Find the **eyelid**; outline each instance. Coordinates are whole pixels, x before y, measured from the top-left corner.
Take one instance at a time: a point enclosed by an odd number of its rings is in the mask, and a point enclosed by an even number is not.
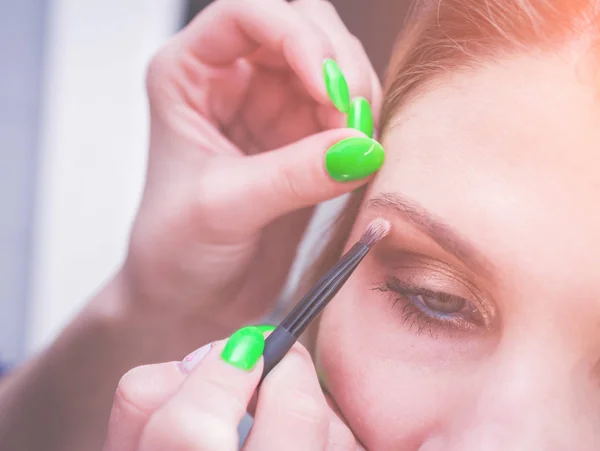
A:
[[[422,292],[426,290],[437,295],[446,294],[465,299],[476,306],[482,317],[484,323],[487,327],[493,323],[496,316],[496,307],[494,302],[474,283],[470,279],[469,274],[457,269],[453,266],[437,258],[433,258],[424,254],[406,250],[393,244],[374,248],[374,256],[380,265],[384,266],[383,272],[392,272],[404,286],[411,285]]]
[[[489,328],[493,322],[494,316],[494,311],[491,311],[488,303],[483,301],[476,296],[460,296],[440,290],[435,290],[419,285],[413,284],[404,280],[397,276],[393,276],[389,278],[396,287],[393,291],[403,294],[418,295],[436,297],[448,297],[462,299],[466,301],[468,305],[474,305],[478,314],[481,318],[481,325],[485,328]],[[385,282],[388,287],[390,282]]]
[[[438,331],[445,330],[480,331],[487,330],[485,326],[468,319],[461,316],[451,316],[442,318],[433,316],[425,311],[412,300],[410,299],[410,295],[389,287],[389,283],[385,282],[383,284],[373,288],[376,290],[389,293],[394,305],[401,301],[404,305],[401,309],[402,317],[404,323],[408,323],[410,331],[415,327],[418,334],[427,329],[432,338],[437,338]]]
[[[434,297],[439,297],[439,296],[455,298],[464,299],[461,296],[457,296],[452,294],[440,291],[431,290],[427,288],[418,286],[402,281],[394,276],[393,278],[394,282],[401,286],[405,292],[415,295],[429,296]],[[466,299],[467,303],[470,300]]]
[[[427,297],[441,299],[447,299],[464,301],[466,306],[472,306],[473,302],[460,296],[456,296],[448,293],[430,290],[426,288],[419,287],[404,283],[396,277],[392,277],[387,283],[390,289],[405,296],[412,296]],[[480,314],[480,310],[478,307],[476,310],[478,314]]]

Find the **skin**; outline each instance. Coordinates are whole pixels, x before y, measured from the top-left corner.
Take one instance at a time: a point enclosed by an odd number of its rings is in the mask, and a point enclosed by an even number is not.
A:
[[[559,55],[524,55],[486,65],[476,71],[456,74],[413,100],[393,118],[383,142],[387,152],[387,162],[371,185],[348,244],[358,239],[371,218],[382,215],[393,223],[393,233],[378,244],[322,316],[317,343],[317,359],[326,378],[329,392],[364,447],[375,450],[563,450],[567,449],[592,450],[600,447],[600,301],[599,273],[600,217],[598,206],[600,154],[600,106],[593,80],[594,68],[582,54],[573,50]],[[468,330],[406,320],[402,312],[407,297],[371,289],[393,276],[410,280],[416,285],[460,296],[493,310],[489,327]],[[389,205],[370,206],[368,201],[385,193],[399,196],[422,208],[469,243],[470,254],[452,255],[456,242],[440,245],[421,227]],[[398,262],[409,252],[422,255],[403,265]]]
[[[590,250],[600,245],[600,216],[595,211],[600,182],[596,174],[600,133],[596,124],[600,111],[592,81],[593,68],[576,51],[570,54],[522,56],[487,65],[469,73],[458,73],[411,101],[388,126],[384,141],[387,151],[387,162],[370,186],[347,247],[356,241],[373,217],[386,217],[393,225],[392,233],[376,245],[321,318],[314,357],[326,384],[331,408],[323,401],[311,359],[300,345],[276,367],[259,391],[256,421],[246,449],[346,449],[439,451],[560,450],[596,450],[599,444],[600,314],[598,275],[600,256]],[[195,393],[214,378],[214,365],[226,365],[218,359],[206,357],[192,373],[184,377],[168,363],[135,370],[122,380],[115,402],[109,438],[137,431],[131,451],[159,449],[211,449],[206,440],[217,449],[234,449],[236,417],[222,424],[223,408],[232,393],[252,412],[250,396],[256,386],[256,370],[240,375],[240,371],[220,371],[218,388],[200,397]],[[392,276],[419,287],[465,299],[480,315],[459,309],[463,320],[443,323],[418,317],[405,308],[410,297],[380,290]],[[177,375],[161,385],[159,401],[135,421],[135,413],[157,389],[150,376],[167,370]],[[173,425],[161,420],[166,417],[179,420]],[[435,307],[454,302],[444,298]],[[190,438],[189,431],[206,431]]]
[[[370,186],[347,246],[355,242],[373,217],[386,217],[393,225],[392,233],[376,246],[321,317],[314,358],[325,381],[333,409],[324,407],[312,363],[299,345],[290,356],[305,355],[304,363],[291,371],[289,355],[271,374],[259,392],[257,420],[253,434],[264,437],[260,443],[251,438],[247,448],[297,443],[300,449],[334,449],[330,431],[338,430],[345,449],[395,450],[446,451],[547,450],[594,450],[599,448],[600,314],[598,271],[600,256],[594,250],[600,245],[600,216],[596,211],[600,180],[597,175],[600,134],[596,123],[600,112],[593,75],[598,72],[580,51],[572,50],[557,55],[523,55],[480,66],[477,71],[456,73],[410,101],[385,129],[386,164]],[[143,387],[155,395],[156,385],[147,385],[151,377],[138,368],[123,379],[115,401],[109,438],[133,430],[142,435],[130,449],[138,451],[159,447],[177,450],[190,425],[207,433],[195,438],[200,445],[211,438],[233,446],[236,422],[231,420],[220,437],[211,427],[222,410],[212,407],[243,389],[242,403],[251,408],[250,395],[256,384],[256,373],[220,373],[219,389],[190,405],[184,401],[211,379],[217,360],[206,359],[189,375],[183,376],[166,363],[144,369],[155,375],[167,370],[176,375],[162,385],[160,398],[137,424],[132,413],[119,408],[124,398],[133,411],[145,402]],[[386,291],[386,281],[395,278],[418,287],[455,296],[483,314],[473,316],[460,309],[462,321],[444,322],[424,319],[406,308],[411,297]],[[168,430],[162,421],[165,409],[180,420]],[[446,298],[431,306],[442,308],[451,301]],[[348,425],[341,425],[331,410],[335,410]],[[281,410],[273,399],[280,399],[288,408]]]
[[[310,353],[297,343],[263,382],[258,396],[253,397],[262,372],[262,357],[251,371],[244,371],[227,364],[220,356],[225,345],[225,339],[214,343],[206,356],[186,366],[173,362],[137,367],[126,374],[121,380],[115,397],[104,451],[151,451],[168,449],[174,451],[200,450],[205,451],[238,451],[238,423],[247,410],[254,415],[254,425],[244,444],[243,451],[278,451],[333,450],[364,451],[350,430],[328,405],[317,379]]]
[[[597,270],[600,257],[590,250],[600,245],[600,218],[594,213],[599,182],[596,172],[600,134],[596,125],[598,110],[592,73],[579,54],[522,56],[485,66],[473,73],[458,73],[410,102],[388,127],[384,142],[389,156],[385,166],[371,187],[349,243],[359,238],[370,219],[382,215],[393,223],[393,233],[374,249],[323,316],[315,353],[330,392],[331,408],[320,389],[311,357],[299,344],[266,379],[254,403],[262,362],[249,372],[231,366],[219,357],[225,343],[219,341],[190,373],[173,362],[137,367],[122,378],[115,396],[105,451],[190,450],[236,450],[237,422],[248,408],[257,418],[245,450],[360,449],[360,443],[370,450],[532,450],[597,449],[600,312]],[[178,104],[177,90],[156,90],[160,84],[189,71],[160,72],[179,56],[180,43],[201,42],[210,22],[230,38],[239,25],[231,6],[218,6],[210,10],[228,13],[193,27],[155,60],[148,80],[154,117],[149,181],[126,268],[95,301],[96,313],[78,318],[55,345],[5,387],[4,397],[30,407],[2,425],[26,438],[51,415],[24,422],[28,411],[50,412],[59,424],[74,422],[80,436],[61,436],[52,449],[80,449],[92,437],[97,445],[104,404],[118,369],[169,354],[196,338],[209,336],[206,319],[218,323],[222,331],[265,310],[270,304],[250,305],[244,296],[269,293],[262,287],[241,290],[242,296],[205,298],[196,316],[197,293],[221,293],[208,270],[225,255],[240,263],[270,220],[357,187],[330,184],[320,165],[325,148],[342,137],[330,135],[257,160],[234,152],[248,147],[241,136],[231,131],[227,146],[214,145],[220,129],[201,107],[191,112],[189,103]],[[238,181],[251,172],[257,185],[285,161],[298,174],[322,176],[323,186],[308,176],[282,199],[277,188],[257,204],[269,205],[262,211],[249,213],[231,192],[215,191],[214,202],[195,204],[194,188],[221,185],[209,182],[228,176]],[[473,324],[465,319],[444,325],[406,313],[407,298],[378,290],[392,276],[431,291],[445,292],[486,313]],[[275,30],[285,17],[274,1],[259,16],[244,2],[247,18],[272,18],[271,27],[250,21],[252,30]],[[300,74],[299,80],[319,108],[324,95],[315,75]],[[443,221],[444,244],[435,241],[414,218]],[[65,413],[54,410],[51,402],[41,405],[36,394],[56,394],[64,389]],[[332,48],[354,48],[332,31],[331,16],[321,28]],[[83,396],[73,380],[91,382],[84,370],[98,378],[94,397]],[[213,238],[216,254],[188,251],[200,236]],[[243,217],[223,232],[216,218],[232,209]],[[223,254],[223,239],[236,239],[243,253]],[[175,243],[151,240],[175,223]],[[240,159],[226,175],[219,151]],[[204,80],[221,81],[212,69],[199,64]],[[300,171],[291,155],[305,155],[303,161],[314,172]],[[184,218],[213,219],[196,228]],[[160,198],[180,199],[179,209],[171,210],[173,202],[159,203]],[[281,137],[267,147],[285,145],[292,136]],[[240,41],[232,43],[232,54],[248,47]],[[309,59],[299,61],[291,70],[311,67]],[[189,330],[173,334],[187,317]],[[226,280],[239,280],[239,274],[219,273]],[[262,58],[281,63],[282,53]],[[308,136],[317,131],[310,121],[304,131]],[[275,261],[291,262],[290,251]],[[90,411],[101,411],[90,422]],[[40,443],[52,436],[45,430]]]
[[[346,119],[329,101],[321,66],[328,57],[336,60],[346,76],[352,96],[364,96],[377,112],[381,98],[379,83],[365,53],[327,1],[302,0],[291,3],[281,0],[218,0],[202,11],[189,26],[172,37],[154,57],[148,68],[147,83],[151,119],[148,171],[142,203],[137,213],[125,262],[61,333],[54,343],[0,381],[0,441],[3,449],[75,451],[100,449],[104,443],[111,404],[120,378],[130,369],[144,364],[179,359],[200,344],[223,338],[244,324],[254,323],[274,307],[315,204],[351,191],[369,181],[369,177],[349,183],[339,183],[330,178],[323,164],[326,149],[343,139],[364,135],[358,131],[339,127]],[[150,386],[150,392],[169,398],[182,380],[162,378],[127,379],[129,386],[139,384],[125,403],[153,413],[141,396],[148,381],[163,381]],[[323,399],[315,400],[318,429],[318,440],[327,440],[328,411]],[[153,421],[148,436],[179,438],[167,424]],[[311,393],[322,397],[310,359],[304,360]],[[136,422],[135,411],[119,423],[133,434],[144,425]],[[235,422],[231,423],[229,440],[237,435]],[[176,442],[158,449],[180,450]]]

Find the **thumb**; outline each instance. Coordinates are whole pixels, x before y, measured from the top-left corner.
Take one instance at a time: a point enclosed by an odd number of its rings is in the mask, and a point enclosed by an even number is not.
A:
[[[234,180],[240,201],[244,200],[245,207],[237,206],[237,217],[259,228],[283,214],[328,200],[354,190],[367,182],[383,163],[384,153],[382,146],[376,141],[354,129],[335,129],[316,134],[279,149],[236,160],[235,168],[229,167]]]

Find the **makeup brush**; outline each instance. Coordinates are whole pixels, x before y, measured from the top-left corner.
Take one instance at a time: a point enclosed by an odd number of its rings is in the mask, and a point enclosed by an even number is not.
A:
[[[389,222],[381,217],[370,222],[361,238],[347,253],[343,255],[333,268],[328,271],[300,301],[288,315],[266,339],[263,355],[264,365],[261,381],[281,360],[310,324],[333,298],[348,279],[374,244],[388,234],[391,227]]]

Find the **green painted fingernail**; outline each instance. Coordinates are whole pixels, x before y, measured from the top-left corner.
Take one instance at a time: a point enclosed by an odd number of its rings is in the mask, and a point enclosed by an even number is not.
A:
[[[267,324],[260,324],[262,325],[257,325],[253,326],[260,330],[262,334],[269,332],[271,332],[276,329],[276,326],[275,325]]]
[[[250,371],[256,364],[260,358],[263,352],[265,339],[263,333],[257,327],[249,326],[238,330],[230,336],[221,354],[221,358],[226,362],[231,365],[246,371]]]
[[[373,118],[371,108],[369,103],[365,98],[359,97],[354,99],[350,107],[347,124],[348,128],[351,128],[359,130],[369,137],[373,137]]]
[[[348,84],[337,62],[331,59],[327,59],[323,65],[323,72],[326,88],[329,96],[335,107],[343,113],[347,113],[350,107],[350,98]]]
[[[376,141],[370,138],[364,137],[352,137],[343,140],[332,146],[327,152],[325,158],[325,163],[327,171],[332,178],[337,181],[350,181],[360,179],[368,176],[377,171],[383,163],[385,155],[383,147]]]

